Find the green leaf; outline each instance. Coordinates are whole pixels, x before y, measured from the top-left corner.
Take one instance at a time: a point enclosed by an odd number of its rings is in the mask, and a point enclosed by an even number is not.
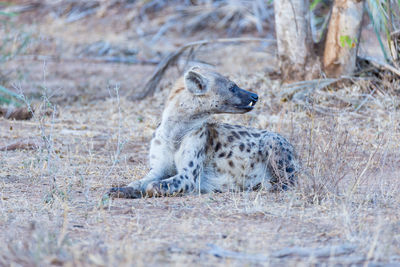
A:
[[[13,17],[17,15],[17,13],[12,12],[8,12],[0,11],[0,15],[9,17]]]
[[[346,40],[346,36],[340,36],[340,43],[341,47],[345,47]]]
[[[4,94],[3,95],[2,97],[0,94],[0,103],[13,104],[18,107],[20,107],[23,99],[22,98],[21,96],[11,91],[0,85],[0,93]]]
[[[7,95],[9,95],[16,98],[21,100],[22,99],[21,96],[11,91],[0,85],[0,92],[2,92]]]
[[[10,99],[0,96],[0,104],[4,103],[8,104],[11,104],[12,102]]]
[[[310,10],[313,11],[316,7],[322,0],[313,0],[310,6]]]
[[[346,35],[342,35],[339,40],[341,47],[345,47],[347,46],[349,48],[355,48],[357,43],[357,38],[352,39],[350,36]]]

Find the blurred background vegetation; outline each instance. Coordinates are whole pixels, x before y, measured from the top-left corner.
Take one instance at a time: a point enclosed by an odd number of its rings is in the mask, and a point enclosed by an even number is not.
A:
[[[279,59],[275,62],[266,61],[264,69],[266,74],[279,79],[292,81],[338,75],[325,71],[322,63],[318,63],[308,78],[303,75],[287,79],[285,72],[289,70],[288,65],[282,65],[283,58],[273,41],[277,39],[274,11],[274,2],[270,0],[206,0],[202,1],[174,0],[139,0],[43,1],[14,0],[0,2],[1,43],[0,48],[0,105],[21,106],[21,88],[29,96],[42,95],[45,72],[30,68],[33,62],[55,61],[69,65],[81,62],[109,63],[127,65],[136,65],[147,71],[132,86],[134,90],[123,90],[125,95],[134,95],[142,90],[154,90],[165,71],[172,65],[182,66],[182,61],[194,64],[216,64],[196,57],[196,53],[214,40],[224,38],[261,38],[257,49]],[[380,70],[395,77],[399,75],[400,27],[400,0],[368,0],[363,1],[360,36],[341,35],[335,40],[336,44],[346,50],[354,50],[358,57],[354,69],[342,71],[339,76],[363,76],[376,77],[383,74]],[[339,1],[321,0],[301,1],[295,0],[298,4],[306,6],[310,32],[314,46],[325,41],[334,4],[352,3],[352,1]],[[65,76],[53,82],[64,90],[88,90],[90,81],[77,80],[72,76],[67,83]],[[207,42],[188,47],[165,66],[165,59],[184,45],[200,40],[207,40]],[[284,26],[290,28],[300,27],[297,21]],[[55,73],[74,71],[66,68]],[[312,65],[321,59],[314,59],[314,63],[308,60],[308,65]],[[322,58],[321,53],[316,52],[315,57]],[[295,63],[289,61],[289,67]],[[311,71],[301,70],[307,74]],[[77,92],[73,97],[79,97]]]

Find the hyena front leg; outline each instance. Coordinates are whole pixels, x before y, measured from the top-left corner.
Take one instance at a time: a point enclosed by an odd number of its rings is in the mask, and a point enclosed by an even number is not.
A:
[[[145,191],[146,196],[152,197],[155,196],[171,196],[188,193],[192,192],[198,189],[198,182],[201,176],[201,169],[202,168],[198,167],[191,172],[188,171],[180,173],[170,178],[164,180],[156,181],[149,183]]]
[[[166,178],[165,176],[161,175],[159,175],[156,171],[152,170],[142,179],[138,180],[137,180],[129,184],[128,186],[124,187],[115,187],[110,189],[108,193],[109,196],[113,198],[141,198],[145,196],[146,194],[146,189],[149,184]]]
[[[156,182],[161,180],[166,179],[176,174],[176,169],[175,164],[173,158],[173,154],[168,147],[164,145],[156,138],[152,140],[150,152],[150,165],[151,169],[147,175],[143,178],[139,180],[134,181],[126,187],[121,187],[111,188],[109,192],[109,197],[128,198],[140,198],[146,196],[146,189],[150,183]]]
[[[146,189],[146,195],[151,196],[167,196],[188,193],[195,191],[202,191],[201,185],[201,181],[203,174],[203,169],[206,151],[204,143],[205,139],[201,133],[186,139],[181,145],[181,147],[175,156],[175,162],[177,169],[177,174],[167,179],[156,181],[149,183]],[[198,136],[200,136],[200,141],[198,137]]]

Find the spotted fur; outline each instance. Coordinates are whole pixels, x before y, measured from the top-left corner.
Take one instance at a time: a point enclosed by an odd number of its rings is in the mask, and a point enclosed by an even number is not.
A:
[[[137,198],[147,196],[162,196],[193,193],[223,192],[233,190],[253,190],[261,188],[278,189],[285,189],[295,184],[299,166],[293,147],[285,138],[276,133],[235,125],[213,123],[208,120],[212,114],[225,113],[244,113],[251,110],[259,97],[255,94],[241,89],[227,78],[213,71],[195,67],[188,71],[183,78],[179,80],[171,92],[162,116],[162,121],[151,142],[149,157],[151,170],[144,178],[133,182],[126,187],[118,188],[112,188],[109,193],[113,197]]]

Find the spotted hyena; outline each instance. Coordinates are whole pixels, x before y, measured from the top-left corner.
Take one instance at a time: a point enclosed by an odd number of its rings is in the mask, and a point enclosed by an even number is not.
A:
[[[144,178],[133,182],[126,187],[112,188],[108,194],[113,197],[138,198],[146,196],[167,196],[179,194],[218,192],[223,192],[233,190],[255,190],[260,188],[279,189],[285,189],[295,183],[299,165],[292,145],[283,137],[277,133],[236,125],[210,122],[210,116],[214,114],[227,113],[245,113],[251,111],[259,98],[256,94],[242,89],[229,79],[213,71],[198,67],[194,67],[185,73],[184,77],[178,81],[172,90],[167,101],[160,125],[157,129],[152,140],[149,154],[151,170]]]

